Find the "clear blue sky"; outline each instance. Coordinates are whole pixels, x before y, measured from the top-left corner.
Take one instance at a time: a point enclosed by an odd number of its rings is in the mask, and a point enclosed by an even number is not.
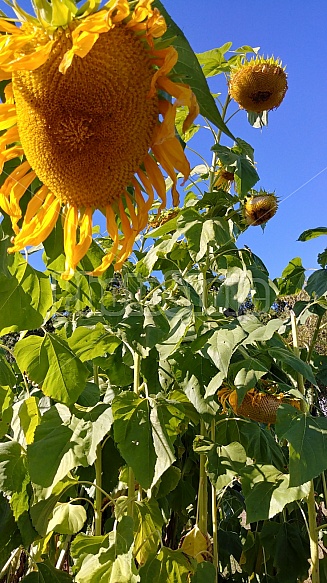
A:
[[[276,192],[281,201],[277,215],[268,223],[264,233],[259,226],[250,228],[239,240],[240,245],[248,245],[266,264],[272,277],[279,276],[289,260],[296,256],[301,256],[306,269],[317,268],[316,257],[327,245],[327,238],[323,237],[304,243],[295,241],[303,230],[326,225],[327,211],[327,176],[326,107],[327,81],[325,59],[327,52],[327,0],[318,0],[310,4],[305,0],[275,0],[274,4],[255,0],[232,0],[228,3],[221,0],[163,0],[165,7],[187,37],[195,52],[201,52],[218,47],[228,41],[234,42],[232,49],[247,44],[255,47],[260,46],[262,54],[281,58],[287,68],[289,88],[281,108],[269,114],[269,126],[261,131],[248,125],[245,112],[239,112],[232,121],[231,128],[234,134],[246,140],[254,147],[260,181],[257,186]],[[207,160],[211,159],[210,147],[212,143],[209,134],[196,139],[196,147]],[[223,76],[219,76],[212,81],[212,91],[225,93],[226,88]],[[0,0],[0,8],[8,14],[8,7]],[[26,8],[29,4],[27,0],[21,2]]]

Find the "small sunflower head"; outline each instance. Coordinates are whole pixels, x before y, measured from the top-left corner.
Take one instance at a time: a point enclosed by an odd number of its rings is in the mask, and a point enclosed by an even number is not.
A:
[[[264,224],[276,214],[278,206],[278,200],[275,193],[269,193],[261,189],[259,192],[250,195],[246,197],[243,209],[243,214],[248,225],[257,226]]]
[[[235,179],[234,172],[229,171],[225,167],[221,166],[220,167],[216,174],[214,183],[212,187],[218,190],[221,189],[226,191],[230,191],[231,186]]]
[[[279,107],[284,98],[288,88],[287,81],[287,76],[280,60],[272,58],[256,57],[257,58],[245,62],[235,69],[230,78],[229,83],[229,91],[230,95],[238,104],[243,109],[247,111],[259,113],[264,111],[268,111]]]

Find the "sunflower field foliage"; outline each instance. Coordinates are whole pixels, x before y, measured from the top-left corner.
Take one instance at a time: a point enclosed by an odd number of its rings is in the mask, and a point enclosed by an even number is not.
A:
[[[159,0],[88,0],[81,8],[72,0],[34,0],[35,15],[28,14],[13,0],[10,15],[0,15],[0,211],[0,583],[186,583],[251,582],[268,583],[327,582],[327,356],[322,338],[327,302],[326,249],[318,257],[319,268],[307,278],[300,257],[292,258],[279,278],[272,280],[264,263],[248,248],[238,246],[238,237],[247,229],[263,227],[278,211],[278,193],[259,188],[253,147],[231,131],[229,119],[236,114],[255,128],[262,128],[287,95],[287,75],[280,61],[263,57],[249,45],[233,50],[231,42],[197,55]],[[211,135],[211,149],[196,153],[199,134]],[[327,227],[302,232],[301,241],[327,234]],[[42,253],[44,269],[33,268],[35,253]],[[211,77],[221,84],[219,95],[210,92]]]

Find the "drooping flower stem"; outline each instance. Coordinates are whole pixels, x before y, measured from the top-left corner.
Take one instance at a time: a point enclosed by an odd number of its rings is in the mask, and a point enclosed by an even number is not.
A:
[[[319,558],[318,535],[316,519],[315,501],[314,494],[314,485],[313,480],[311,480],[310,489],[307,500],[308,520],[309,530],[310,548],[311,562],[312,568],[311,579],[312,583],[320,583],[319,566]],[[290,313],[291,318],[292,336],[294,353],[300,358],[300,354],[298,336],[298,332],[295,313],[292,309]],[[303,376],[299,373],[298,374],[297,380],[298,382],[298,389],[303,396],[305,393]],[[302,410],[304,413],[304,401],[301,405]]]
[[[101,492],[102,484],[102,446],[100,441],[96,448],[95,473],[95,482],[96,486],[95,501],[95,526],[94,530],[95,536],[100,536],[102,533],[102,490]],[[93,373],[94,383],[98,385],[99,378],[98,375],[98,366],[94,364],[93,367]]]
[[[129,516],[133,517],[133,510],[135,494],[135,479],[133,470],[130,466],[128,469],[128,508],[127,512]],[[133,357],[134,363],[134,367],[133,390],[135,394],[139,394],[140,380],[140,372],[141,358],[138,353],[134,352]]]

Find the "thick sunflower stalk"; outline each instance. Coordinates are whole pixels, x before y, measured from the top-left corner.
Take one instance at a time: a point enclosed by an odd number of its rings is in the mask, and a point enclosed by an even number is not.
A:
[[[189,87],[171,80],[170,74],[179,57],[174,47],[162,44],[161,38],[166,30],[165,20],[158,10],[152,7],[153,0],[141,0],[131,3],[126,0],[110,0],[99,10],[99,2],[89,2],[80,10],[68,0],[48,2],[41,0],[34,3],[35,16],[28,15],[15,3],[17,25],[7,18],[0,18],[0,79],[8,81],[5,92],[6,100],[0,107],[0,129],[5,131],[1,137],[0,162],[1,172],[6,161],[19,157],[19,163],[0,188],[0,208],[10,216],[15,235],[10,252],[21,251],[25,246],[41,244],[52,231],[60,215],[63,221],[66,267],[62,277],[69,280],[92,242],[92,213],[97,208],[105,214],[107,230],[113,244],[92,275],[101,275],[113,263],[118,271],[132,250],[136,236],[145,228],[156,191],[163,208],[166,204],[166,186],[158,163],[172,180],[173,204],[178,204],[177,172],[188,178],[190,168],[181,145],[175,135],[175,118],[177,106],[185,105],[190,112],[183,125],[186,131],[198,113],[197,101]],[[20,201],[36,177],[43,183],[28,203],[26,213],[22,211]]]

